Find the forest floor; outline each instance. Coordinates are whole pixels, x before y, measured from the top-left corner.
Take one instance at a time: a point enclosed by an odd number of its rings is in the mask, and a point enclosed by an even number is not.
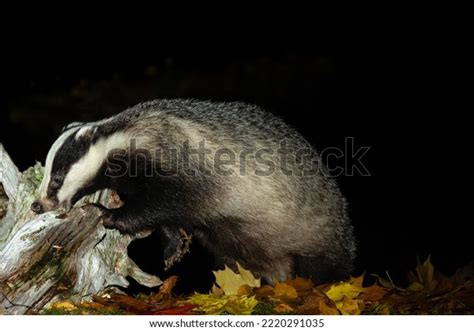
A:
[[[273,285],[260,285],[260,280],[253,277],[251,273],[239,266],[239,272],[235,273],[228,268],[215,272],[216,283],[207,294],[194,294],[187,296],[173,294],[173,288],[178,280],[176,276],[169,277],[156,293],[132,296],[121,294],[105,294],[93,297],[92,301],[76,304],[70,301],[55,302],[42,312],[46,314],[146,314],[169,315],[208,314],[281,314],[298,315],[317,314],[328,315],[389,314],[474,314],[474,281],[471,277],[474,269],[473,263],[457,271],[453,276],[447,277],[436,271],[429,258],[408,274],[410,285],[405,288],[397,287],[391,280],[377,275],[351,277],[348,281],[316,285],[309,279],[298,278]],[[375,283],[366,284],[367,278],[376,279]]]

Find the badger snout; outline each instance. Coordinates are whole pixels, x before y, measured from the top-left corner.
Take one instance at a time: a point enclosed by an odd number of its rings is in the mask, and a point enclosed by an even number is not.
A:
[[[39,198],[33,202],[31,206],[31,210],[37,214],[41,214],[55,209],[58,207],[58,203],[47,198]]]
[[[37,214],[39,214],[43,213],[43,207],[41,203],[37,201],[34,201],[31,206],[31,210]]]

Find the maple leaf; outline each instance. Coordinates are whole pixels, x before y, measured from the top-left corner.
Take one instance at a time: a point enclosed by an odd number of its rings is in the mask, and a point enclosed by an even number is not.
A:
[[[363,288],[353,285],[349,283],[344,283],[336,285],[332,285],[330,289],[326,292],[326,294],[329,298],[335,302],[342,301],[345,296],[352,299],[357,297],[359,294],[363,292]]]
[[[247,270],[242,267],[237,263],[238,270],[238,274],[232,271],[229,267],[225,266],[224,270],[213,271],[216,278],[216,283],[223,291],[227,295],[237,295],[239,292],[239,288],[244,285],[248,285],[250,287],[260,287],[260,279],[253,276],[251,272]]]
[[[365,274],[365,273],[358,277],[350,277],[349,283],[357,287],[362,287],[363,281]]]
[[[362,284],[362,279],[358,278],[351,278],[352,283],[350,282],[346,282],[335,285],[332,285],[326,294],[336,305],[337,309],[343,314],[360,314],[359,301],[358,296],[365,291],[359,284]]]

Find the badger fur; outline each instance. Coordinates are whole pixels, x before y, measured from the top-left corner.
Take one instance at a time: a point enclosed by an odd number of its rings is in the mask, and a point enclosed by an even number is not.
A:
[[[317,154],[303,137],[280,119],[263,111],[257,106],[234,102],[220,103],[189,100],[157,100],[139,104],[111,118],[89,123],[72,123],[65,128],[48,153],[45,166],[45,175],[40,188],[40,196],[32,205],[33,211],[40,213],[62,207],[69,209],[81,198],[100,189],[109,188],[117,191],[124,203],[121,208],[110,210],[103,208],[104,225],[124,233],[134,233],[150,229],[164,229],[171,239],[181,227],[187,231],[215,256],[220,265],[235,266],[237,262],[247,269],[268,280],[282,280],[295,276],[310,277],[319,282],[339,279],[346,276],[352,271],[355,246],[353,231],[346,213],[345,201],[334,181],[328,175]]]

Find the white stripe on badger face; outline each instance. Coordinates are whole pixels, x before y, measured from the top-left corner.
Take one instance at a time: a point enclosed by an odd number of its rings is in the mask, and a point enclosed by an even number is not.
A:
[[[62,133],[58,139],[54,142],[47,155],[44,171],[44,176],[39,190],[40,194],[40,198],[46,198],[47,194],[47,189],[49,184],[52,168],[53,161],[57,152],[63,144],[66,139],[77,130],[77,126],[76,128],[69,129]]]
[[[67,125],[65,130],[58,138],[53,144],[48,153],[46,158],[44,172],[44,176],[42,182],[40,186],[39,193],[41,199],[45,199],[47,196],[47,190],[51,177],[52,166],[55,156],[57,152],[61,147],[67,138],[77,131],[76,135],[76,139],[80,136],[79,132],[83,129],[77,129],[82,125],[88,128],[98,125],[103,124],[113,119],[112,117],[93,122],[88,123],[74,122]],[[82,131],[83,134],[86,131]],[[67,127],[74,126],[71,128]]]
[[[95,132],[97,128],[89,125],[84,125],[86,126],[81,127],[77,132],[75,136],[75,139],[78,140],[83,136],[90,133],[94,133]]]
[[[70,204],[70,201],[77,192],[91,181],[97,174],[107,157],[108,152],[113,149],[120,148],[128,149],[129,136],[122,132],[118,132],[108,137],[99,139],[95,144],[91,145],[89,149],[85,155],[75,163],[71,167],[65,178],[61,188],[58,192],[57,196],[60,204],[65,202]]]

